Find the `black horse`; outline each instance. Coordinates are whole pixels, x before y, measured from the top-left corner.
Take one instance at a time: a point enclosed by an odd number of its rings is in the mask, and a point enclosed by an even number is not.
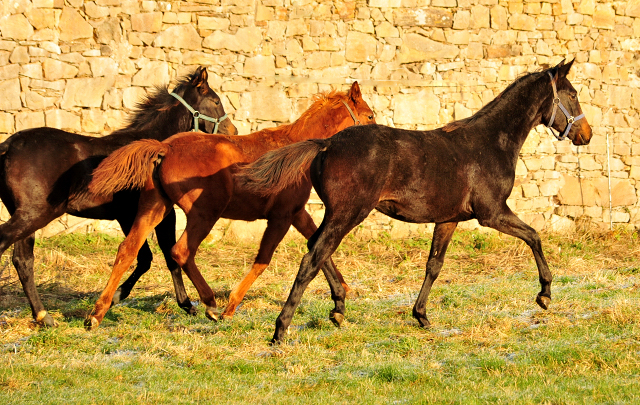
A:
[[[34,233],[64,213],[87,218],[117,220],[126,235],[129,231],[136,215],[139,191],[127,191],[100,198],[86,191],[92,172],[105,157],[115,150],[134,141],[149,138],[163,140],[174,134],[191,130],[199,120],[193,117],[204,115],[205,131],[212,132],[219,127],[221,133],[233,135],[237,133],[235,126],[227,119],[219,97],[208,85],[206,68],[199,67],[196,72],[179,80],[173,92],[168,92],[168,86],[159,87],[138,106],[127,127],[104,137],[88,137],[46,127],[25,130],[15,133],[0,145],[0,196],[12,217],[0,227],[0,254],[14,243],[12,260],[32,310],[33,317],[39,323],[50,326],[55,325],[52,317],[46,312],[35,286],[33,264]],[[170,251],[175,242],[175,211],[156,227],[158,241],[172,275],[180,306],[188,312],[195,312],[184,290],[180,268],[171,257]],[[124,299],[142,274],[150,268],[153,256],[146,242],[137,257],[137,267],[121,287],[120,299]]]
[[[375,125],[349,128],[328,139],[301,142],[266,154],[239,173],[239,181],[243,181],[256,192],[269,195],[287,187],[295,187],[303,176],[309,176],[326,209],[323,222],[308,242],[310,250],[304,257],[290,294],[276,322],[274,342],[282,340],[304,291],[323,263],[333,253],[347,233],[366,218],[374,208],[390,217],[407,222],[436,224],[426,270],[426,276],[412,313],[422,327],[429,327],[425,306],[429,292],[442,267],[446,250],[458,222],[477,218],[480,224],[519,238],[526,242],[532,250],[538,267],[541,290],[535,301],[545,310],[550,302],[552,277],[542,251],[540,238],[535,230],[520,220],[507,206],[506,201],[512,190],[519,151],[532,128],[542,123],[561,131],[577,145],[589,144],[592,130],[583,116],[574,89],[566,77],[572,64],[562,62],[555,67],[520,77],[491,102],[470,118],[453,122],[442,128],[430,131],[410,131]],[[338,324],[344,319],[344,293],[334,296],[336,307],[331,312],[331,319]],[[341,287],[338,282],[332,289],[340,291]],[[557,107],[564,113],[556,115]]]

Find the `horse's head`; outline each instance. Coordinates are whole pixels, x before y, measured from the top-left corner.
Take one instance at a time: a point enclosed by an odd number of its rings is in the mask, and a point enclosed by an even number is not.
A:
[[[346,93],[337,108],[343,108],[348,113],[344,114],[336,114],[332,115],[333,119],[337,121],[335,124],[339,131],[353,125],[359,125],[376,124],[373,112],[366,102],[364,101],[357,81],[352,84],[352,85],[348,92]]]
[[[572,140],[574,145],[586,145],[591,141],[592,131],[583,113],[577,98],[577,92],[567,78],[567,75],[574,61],[564,63],[564,60],[556,66],[547,70],[547,79],[551,81],[552,100],[549,107],[543,114],[542,118],[543,122],[551,131],[555,130],[554,135],[559,139],[563,139],[567,137]]]
[[[181,96],[185,103],[191,107],[195,111],[189,111],[193,116],[190,121],[193,123],[197,120],[199,129],[204,123],[204,130],[208,133],[219,133],[227,135],[237,135],[237,129],[226,115],[219,96],[210,88],[207,81],[208,75],[205,67],[198,67],[184,86],[184,92]],[[192,129],[196,126],[192,123]]]

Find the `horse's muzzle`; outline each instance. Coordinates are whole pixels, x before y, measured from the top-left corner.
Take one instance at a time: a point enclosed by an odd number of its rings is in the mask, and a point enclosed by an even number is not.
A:
[[[580,123],[579,128],[572,142],[575,146],[585,145],[589,144],[592,136],[592,130],[586,119],[582,119]]]

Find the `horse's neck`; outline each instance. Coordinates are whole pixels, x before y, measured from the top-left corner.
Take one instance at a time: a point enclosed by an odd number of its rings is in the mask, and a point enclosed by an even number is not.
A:
[[[494,148],[514,159],[514,164],[525,141],[531,130],[540,123],[541,112],[546,96],[537,81],[522,85],[523,89],[513,89],[508,93],[501,96],[505,98],[494,109],[477,122],[481,143],[494,146]]]

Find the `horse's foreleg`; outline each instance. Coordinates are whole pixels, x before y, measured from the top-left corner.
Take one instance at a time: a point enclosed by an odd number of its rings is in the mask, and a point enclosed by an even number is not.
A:
[[[434,231],[433,237],[428,260],[426,266],[426,273],[424,281],[413,309],[413,315],[418,321],[422,327],[429,327],[430,323],[426,315],[426,303],[433,283],[438,276],[443,264],[447,248],[458,223],[444,223],[436,224]]]
[[[312,235],[316,232],[317,228],[309,213],[303,209],[294,216],[293,226],[308,240],[310,239]],[[351,290],[344,280],[344,278],[331,258],[324,263],[322,269],[326,277],[327,272],[333,271],[338,280],[345,292],[349,292]],[[328,281],[333,294],[335,288],[332,285],[330,279],[327,278]]]
[[[15,241],[12,259],[13,264],[16,269],[24,291],[32,310],[33,317],[37,323],[47,326],[54,326],[55,322],[45,309],[36,288],[34,277],[34,254],[33,254],[35,238],[34,233],[26,238],[16,242]]]
[[[223,319],[232,317],[237,307],[244,297],[248,290],[255,281],[263,272],[269,264],[275,250],[286,234],[291,224],[291,220],[287,218],[275,219],[269,219],[267,227],[262,237],[258,254],[250,271],[232,291],[229,298],[229,302],[225,310],[222,315]]]
[[[175,231],[176,225],[176,217],[175,210],[172,209],[169,213],[156,228],[156,233],[159,246],[163,253],[167,266],[170,271],[176,295],[176,299],[179,306],[186,312],[191,315],[195,315],[197,312],[196,308],[193,306],[187,294],[183,281],[181,268],[171,255],[171,250],[176,243]]]
[[[89,329],[97,327],[104,317],[110,306],[118,284],[123,274],[131,265],[138,251],[146,241],[147,236],[161,221],[167,212],[171,207],[170,203],[164,201],[155,190],[149,190],[142,193],[140,199],[138,210],[138,214],[128,235],[119,247],[112,273],[106,286],[96,303],[92,312],[85,321],[85,328]]]
[[[542,250],[540,237],[536,231],[517,217],[507,206],[502,213],[494,216],[487,220],[481,220],[478,218],[481,225],[490,227],[504,233],[518,238],[524,241],[531,249],[534,255],[539,273],[539,279],[541,286],[541,290],[536,299],[536,303],[544,309],[548,309],[551,299],[551,292],[550,288],[553,277],[550,271]]]

